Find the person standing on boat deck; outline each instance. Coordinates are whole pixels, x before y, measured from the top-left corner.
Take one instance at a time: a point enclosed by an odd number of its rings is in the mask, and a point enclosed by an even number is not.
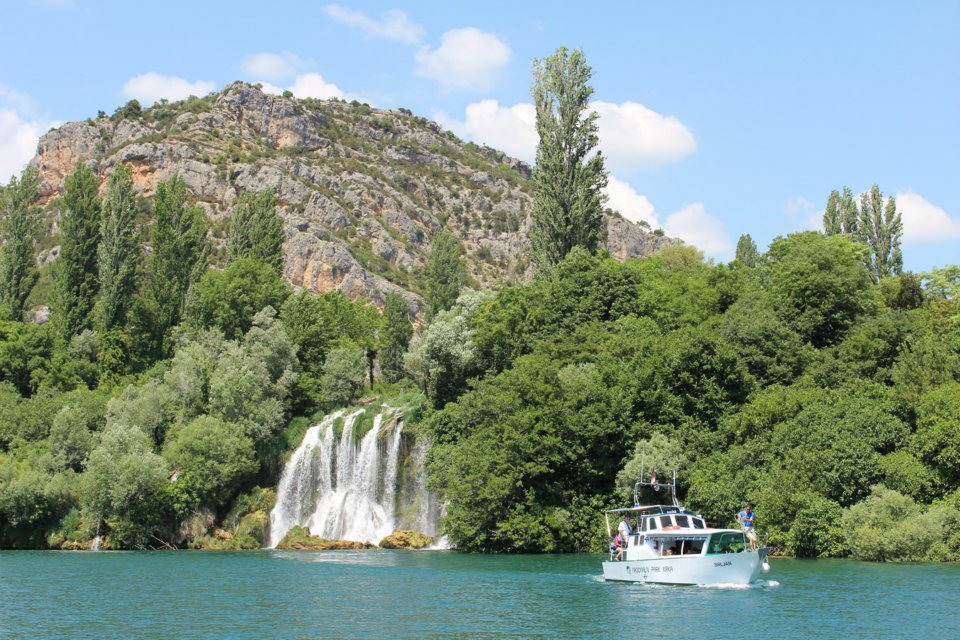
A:
[[[624,543],[626,543],[627,537],[631,535],[632,531],[628,515],[624,514],[623,519],[620,523],[618,527],[618,532],[622,537]]]
[[[737,519],[739,522],[750,543],[752,552],[757,549],[757,542],[756,533],[754,527],[754,514],[749,503],[747,503],[742,511],[737,514]]]

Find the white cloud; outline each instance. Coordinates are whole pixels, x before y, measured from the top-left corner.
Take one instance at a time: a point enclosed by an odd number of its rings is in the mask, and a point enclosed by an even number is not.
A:
[[[896,199],[897,209],[901,214],[903,226],[903,244],[909,244],[913,243],[950,241],[960,238],[960,218],[953,218],[942,208],[931,203],[918,194],[909,191],[897,194]]]
[[[805,230],[823,230],[823,219],[824,209],[819,209],[811,201],[801,196],[788,200],[782,209],[783,213],[794,220]]]
[[[155,72],[150,72],[129,79],[123,88],[123,93],[129,98],[135,99],[146,105],[152,104],[161,99],[172,101],[182,100],[192,95],[203,96],[214,90],[216,86],[214,82],[203,81],[191,82],[175,76],[164,76]]]
[[[60,122],[48,121],[37,115],[34,102],[29,96],[0,83],[0,185],[6,184],[10,177],[19,175],[36,152],[39,137],[52,127],[59,126]]]
[[[513,106],[502,106],[495,100],[490,99],[470,104],[465,109],[465,121],[458,121],[447,116],[442,112],[435,112],[434,120],[463,137],[481,144],[485,144],[532,164],[535,158],[538,141],[535,124],[535,110],[532,104],[520,103]]]
[[[696,150],[696,143],[693,135],[686,126],[675,117],[662,115],[639,103],[627,101],[619,105],[602,101],[595,101],[590,104],[590,108],[599,114],[600,147],[607,159],[608,166],[619,171],[629,171],[678,161]]]
[[[307,73],[296,78],[290,89],[297,98],[315,98],[319,99],[344,98],[344,92],[334,84],[326,82],[319,73]]]
[[[291,85],[285,88],[268,83],[261,83],[262,89],[265,93],[280,95],[286,90],[290,90],[296,98],[313,98],[320,99],[345,98],[345,93],[334,84],[326,82],[319,73],[307,73],[297,77]]]
[[[664,117],[637,103],[626,102],[621,105],[603,102],[594,102],[589,106],[600,114],[599,125],[600,146],[606,158],[606,166],[615,171],[625,172],[679,160],[697,149],[693,137],[683,124],[674,118]],[[437,121],[468,139],[488,144],[526,161],[533,163],[539,139],[536,130],[536,119],[534,105],[522,102],[512,106],[502,106],[495,100],[484,100],[466,106],[465,121],[459,122],[440,113],[436,115]]]
[[[667,235],[677,237],[703,251],[706,256],[725,262],[734,258],[734,245],[725,230],[721,221],[707,212],[701,202],[695,202],[668,216],[664,225],[664,230]]]
[[[16,111],[0,108],[0,185],[5,185],[11,176],[18,176],[35,153],[39,137],[50,127],[40,123],[24,120]]]
[[[509,47],[494,35],[472,27],[450,30],[443,34],[440,47],[434,49],[424,45],[416,54],[417,67],[416,71],[417,75],[437,81],[444,90],[464,89],[474,91],[486,91],[492,88],[499,76],[500,70],[510,61],[512,53]]]
[[[382,14],[379,20],[373,19],[362,12],[353,10],[336,4],[330,4],[325,7],[325,13],[332,19],[343,24],[357,28],[363,32],[365,36],[373,38],[382,38],[412,45],[419,44],[425,33],[423,28],[411,21],[403,11],[397,10],[391,10]]]
[[[294,53],[288,52],[277,53],[266,52],[248,55],[241,64],[242,69],[249,75],[258,80],[264,80],[279,81],[296,75],[307,67],[307,63]]]
[[[605,191],[608,197],[607,206],[619,212],[626,219],[635,222],[645,221],[655,228],[660,226],[653,205],[645,196],[640,194],[628,183],[610,175],[608,179],[608,183]]]

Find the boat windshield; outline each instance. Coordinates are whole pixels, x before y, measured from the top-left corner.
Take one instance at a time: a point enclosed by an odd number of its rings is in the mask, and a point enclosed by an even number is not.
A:
[[[750,547],[745,536],[742,532],[725,532],[712,535],[706,555],[722,554],[725,553],[736,553],[744,551]]]

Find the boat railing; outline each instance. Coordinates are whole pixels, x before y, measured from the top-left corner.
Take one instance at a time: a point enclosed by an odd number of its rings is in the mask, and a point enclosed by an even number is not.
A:
[[[676,470],[673,471],[672,480],[660,480],[653,470],[648,478],[642,465],[641,465],[641,479],[635,483],[633,490],[633,496],[634,506],[640,506],[641,502],[640,497],[640,491],[644,488],[649,488],[656,492],[669,490],[669,494],[673,505],[678,507],[680,506],[676,496]]]

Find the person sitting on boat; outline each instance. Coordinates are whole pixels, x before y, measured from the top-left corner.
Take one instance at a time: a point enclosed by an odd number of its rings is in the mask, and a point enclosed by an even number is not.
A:
[[[615,560],[622,560],[625,542],[625,537],[624,539],[619,532],[614,538],[614,548],[616,549],[616,553]]]
[[[754,527],[754,514],[749,503],[746,503],[744,509],[737,514],[737,519],[750,542],[752,552],[757,550],[757,539]]]
[[[657,475],[654,469],[651,474],[650,480],[650,484],[654,489],[655,491],[659,491],[659,485],[657,479]]]

